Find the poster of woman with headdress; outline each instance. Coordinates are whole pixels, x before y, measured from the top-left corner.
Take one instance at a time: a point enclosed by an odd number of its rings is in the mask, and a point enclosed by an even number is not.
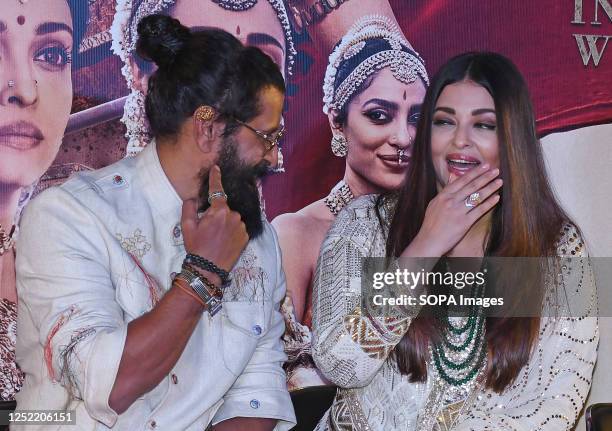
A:
[[[42,8],[34,2],[16,0],[3,3],[0,14],[0,222],[0,401],[11,402],[23,383],[23,374],[15,362],[17,295],[15,280],[15,255],[18,251],[19,220],[21,212],[34,193],[40,178],[50,166],[58,153],[69,117],[73,98],[72,68],[74,59],[78,54],[78,46],[85,29],[88,11],[86,1],[72,0],[51,0]]]

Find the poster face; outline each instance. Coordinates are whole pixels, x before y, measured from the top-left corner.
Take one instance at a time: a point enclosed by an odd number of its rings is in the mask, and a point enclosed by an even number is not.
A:
[[[74,35],[72,30],[71,10],[65,1],[49,2],[47,10],[22,5],[18,2],[10,2],[2,13],[17,19],[9,21],[5,19],[0,27],[2,31],[2,122],[0,136],[2,196],[9,198],[2,202],[2,209],[11,212],[4,205],[10,205],[13,212],[17,211],[19,200],[18,192],[31,186],[50,166],[59,150],[71,109],[73,91],[70,65]],[[13,221],[7,216],[8,220],[3,220],[5,226]]]
[[[326,117],[322,112],[322,84],[330,53],[337,42],[333,36],[342,36],[366,9],[352,0],[341,2],[321,23],[343,14],[334,24],[339,29],[331,33],[316,24],[305,25],[308,7],[280,1],[259,1],[242,11],[227,10],[212,1],[181,0],[173,1],[120,1],[98,0],[89,4],[89,20],[73,64],[73,93],[72,115],[62,147],[43,181],[43,185],[59,181],[73,170],[102,167],[124,156],[126,152],[137,153],[140,143],[128,148],[129,137],[135,142],[146,134],[141,103],[135,95],[146,88],[146,79],[154,67],[134,54],[135,25],[142,14],[158,12],[170,14],[192,28],[219,27],[232,33],[245,43],[257,46],[270,55],[283,71],[287,79],[288,89],[285,117],[288,132],[284,150],[286,173],[269,179],[265,185],[267,213],[270,219],[282,213],[295,211],[327,194],[343,170],[343,160],[332,156],[329,144],[331,133]],[[607,44],[612,27],[605,2],[582,4],[581,0],[560,2],[546,1],[535,7],[527,2],[514,2],[510,4],[467,2],[458,5],[447,0],[404,2],[367,2],[389,7],[407,40],[424,59],[428,72],[432,75],[444,61],[458,53],[476,50],[489,50],[505,54],[518,66],[527,81],[535,107],[538,130],[541,135],[610,121],[611,97],[605,78],[611,67]],[[87,2],[68,2],[82,9]],[[353,20],[345,23],[347,15]],[[124,113],[125,104],[130,112]]]
[[[383,14],[397,26],[407,45],[421,56],[429,77],[450,57],[468,51],[494,51],[511,58],[525,77],[534,103],[539,136],[612,122],[612,52],[608,42],[612,35],[612,8],[607,0],[471,1],[429,0],[320,0],[316,1],[252,0],[5,0],[0,11],[0,188],[1,226],[11,226],[33,194],[65,181],[72,173],[106,166],[124,157],[135,155],[151,141],[143,105],[148,79],[155,67],[135,53],[137,20],[152,13],[170,14],[192,29],[215,27],[224,29],[248,45],[257,46],[274,60],[287,80],[287,91],[284,117],[287,133],[282,147],[286,172],[266,178],[263,188],[267,217],[271,220],[284,213],[293,213],[327,196],[347,170],[346,158],[335,156],[331,149],[332,133],[328,116],[323,111],[324,79],[334,47],[357,21],[367,14]],[[292,302],[284,303],[288,329],[286,340],[293,365],[288,366],[292,389],[326,383],[316,371],[309,352],[311,318],[310,311],[312,272],[320,242],[332,217],[313,231],[316,237],[305,269],[290,291],[298,292]],[[399,78],[384,67],[370,88],[373,97],[385,93]],[[420,76],[403,100],[412,100],[408,106],[418,106],[425,92],[426,80]],[[3,280],[3,297],[14,299],[14,287]],[[406,109],[410,132],[414,134],[415,112]],[[360,136],[364,139],[374,135],[371,130]],[[610,175],[602,171],[592,175]]]

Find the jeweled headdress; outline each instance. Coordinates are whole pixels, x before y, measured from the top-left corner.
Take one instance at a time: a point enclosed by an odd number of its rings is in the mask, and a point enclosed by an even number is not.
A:
[[[143,17],[158,13],[162,13],[175,4],[177,0],[117,0],[115,16],[111,28],[113,52],[119,56],[124,63],[122,73],[131,91],[126,101],[122,121],[126,126],[127,130],[126,137],[128,138],[127,155],[134,155],[141,151],[152,138],[146,116],[144,104],[145,100],[145,95],[135,87],[135,79],[129,65],[129,61],[136,48],[138,23]],[[292,74],[292,68],[295,61],[296,51],[289,19],[283,0],[267,0],[275,10],[284,33],[286,42],[286,63],[285,68],[287,77]],[[259,0],[211,0],[218,6],[224,9],[238,12],[245,11],[253,7]]]
[[[401,82],[408,84],[414,82],[419,78],[428,86],[429,82],[423,59],[414,51],[409,48],[407,42],[397,27],[387,17],[375,15],[369,15],[363,17],[355,23],[338,44],[330,56],[323,87],[324,94],[323,103],[323,111],[327,114],[332,110],[341,110],[359,87],[372,75],[385,67],[389,67],[395,78]]]

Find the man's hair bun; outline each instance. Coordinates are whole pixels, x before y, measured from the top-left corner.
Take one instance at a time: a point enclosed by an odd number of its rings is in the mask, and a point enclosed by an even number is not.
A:
[[[138,36],[137,47],[136,45],[137,52],[142,58],[153,61],[158,67],[163,68],[171,66],[175,60],[178,54],[185,46],[191,37],[191,33],[189,29],[180,23],[178,20],[168,16],[159,14],[155,14],[143,18],[139,23],[137,28]]]

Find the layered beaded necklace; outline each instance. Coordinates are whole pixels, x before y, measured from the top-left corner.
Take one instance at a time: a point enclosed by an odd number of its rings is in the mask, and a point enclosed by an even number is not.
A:
[[[484,308],[478,304],[478,298],[483,298],[485,290],[485,283],[477,286],[471,285],[469,297],[475,299],[469,306],[467,317],[450,317],[451,310],[444,310],[440,308],[437,316],[443,329],[440,342],[431,346],[431,353],[435,367],[440,377],[452,387],[457,388],[470,385],[482,368],[487,349],[484,334],[484,325],[485,321]]]

